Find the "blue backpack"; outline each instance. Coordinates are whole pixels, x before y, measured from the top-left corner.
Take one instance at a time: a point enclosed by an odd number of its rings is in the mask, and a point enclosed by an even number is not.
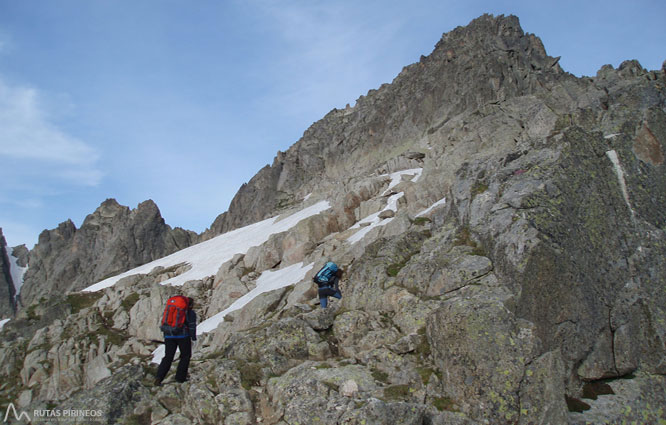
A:
[[[338,267],[336,263],[332,262],[327,262],[322,269],[317,272],[312,280],[320,286],[327,285],[332,282],[334,277],[338,271]]]

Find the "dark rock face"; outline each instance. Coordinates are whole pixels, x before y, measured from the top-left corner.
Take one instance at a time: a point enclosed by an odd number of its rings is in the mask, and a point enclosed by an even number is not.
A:
[[[15,312],[15,287],[11,277],[9,252],[7,248],[5,239],[0,228],[0,318],[11,317]]]
[[[162,257],[191,245],[197,239],[195,234],[179,228],[173,229],[166,225],[156,205],[151,201],[145,201],[133,210],[120,205],[114,199],[108,199],[93,213],[86,217],[80,229],[76,229],[74,222],[68,221],[60,224],[56,229],[44,231],[39,237],[38,243],[30,253],[29,266],[20,295],[22,304],[26,306],[34,301],[53,293],[61,293],[73,290],[79,290],[105,278]]]
[[[666,300],[658,287],[666,278],[664,266],[653,259],[666,256],[665,245],[659,239],[659,227],[653,226],[664,219],[663,198],[645,196],[646,188],[639,180],[666,188],[663,171],[652,165],[643,163],[628,149],[636,135],[630,133],[614,143],[624,173],[620,180],[605,152],[610,152],[608,144],[600,133],[589,133],[575,127],[563,134],[566,147],[555,171],[547,171],[551,182],[543,190],[535,192],[526,202],[527,215],[539,233],[542,243],[530,256],[524,271],[518,280],[522,288],[517,314],[539,325],[539,336],[548,348],[560,347],[573,359],[581,358],[591,347],[582,341],[594,341],[607,335],[617,340],[616,330],[621,326],[616,317],[617,310],[627,308],[626,301],[637,296],[643,312],[638,314],[657,315]],[[601,371],[598,364],[591,370],[584,364],[585,379],[597,379],[621,376],[629,371],[613,363],[625,355],[612,350],[612,340],[605,354],[608,361]],[[649,343],[642,339],[635,342],[641,346]],[[648,367],[654,370],[658,365],[652,364]],[[655,194],[664,189],[656,189]]]

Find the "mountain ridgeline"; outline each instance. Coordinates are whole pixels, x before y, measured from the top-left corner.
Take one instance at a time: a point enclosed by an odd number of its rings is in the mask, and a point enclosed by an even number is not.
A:
[[[636,60],[602,67],[594,77],[576,77],[564,71],[535,35],[523,33],[516,16],[483,16],[442,36],[432,53],[404,69],[393,81],[359,98],[354,106],[332,111],[305,131],[303,137],[241,187],[227,210],[201,235],[165,225],[155,204],[148,200],[132,210],[108,199],[77,229],[70,221],[42,234],[33,250],[19,254],[27,268],[18,298],[12,279],[10,249],[0,242],[0,315],[12,319],[0,330],[0,408],[13,403],[22,409],[98,409],[105,423],[176,424],[534,424],[659,423],[666,420],[666,192],[666,70],[644,70]],[[156,324],[167,297],[179,292],[196,299],[199,317],[209,319],[257,287],[262,278],[299,263],[311,266],[305,280],[260,294],[200,336],[187,383],[153,386],[152,340],[162,337]],[[98,292],[77,292],[101,280],[270,217],[282,218],[325,200],[331,206],[222,263],[215,274],[175,287],[159,283],[191,268],[187,261],[132,274]],[[336,261],[345,271],[341,285],[343,298],[320,310],[311,277],[326,260]]]
[[[404,68],[391,84],[385,84],[358,99],[353,108],[332,111],[305,131],[303,138],[284,153],[278,153],[271,167],[267,166],[238,191],[228,210],[213,223],[210,234],[225,232],[270,216],[282,205],[299,201],[303,196],[316,190],[322,180],[333,185],[344,184],[350,176],[358,177],[371,174],[411,149],[423,149],[424,138],[432,135],[451,118],[465,111],[473,111],[489,104],[495,104],[517,96],[529,95],[559,82],[575,80],[573,76],[563,73],[556,58],[548,57],[540,40],[536,36],[524,34],[516,18],[510,18],[499,23],[488,19],[477,19],[468,26],[445,34],[428,57],[423,56],[420,62]]]

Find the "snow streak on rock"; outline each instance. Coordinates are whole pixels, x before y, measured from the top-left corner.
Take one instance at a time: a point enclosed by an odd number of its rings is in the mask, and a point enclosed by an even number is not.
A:
[[[157,266],[169,267],[184,263],[191,265],[191,269],[177,276],[161,282],[163,284],[169,284],[179,286],[190,280],[196,280],[215,275],[221,265],[237,254],[245,254],[249,248],[260,245],[268,240],[271,235],[288,230],[304,219],[317,214],[330,208],[328,201],[322,201],[280,220],[275,217],[226,233],[209,240],[177,252],[161,259],[154,261],[111,278],[99,282],[83,290],[87,292],[100,290],[112,286],[124,277],[139,274],[147,274]]]

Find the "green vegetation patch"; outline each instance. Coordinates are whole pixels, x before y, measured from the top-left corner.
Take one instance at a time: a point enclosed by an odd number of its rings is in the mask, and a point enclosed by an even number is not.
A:
[[[415,351],[421,358],[425,358],[431,355],[431,348],[427,337],[423,337],[420,342],[417,346]]]
[[[33,304],[26,309],[26,314],[29,321],[37,321],[42,317],[36,312],[36,308],[39,306],[37,304]]]
[[[241,384],[246,390],[250,390],[252,386],[259,386],[263,375],[262,369],[260,364],[255,362],[248,362],[241,359],[237,359],[236,363],[241,376]]]
[[[468,246],[474,249],[470,254],[480,256],[487,256],[485,250],[474,241],[471,237],[470,230],[468,226],[460,227],[456,233],[455,239],[453,243],[454,246]]]
[[[474,197],[480,194],[485,192],[489,189],[488,185],[482,182],[478,181],[476,181],[472,188],[471,194],[473,198]]]
[[[432,222],[432,220],[426,217],[416,217],[412,222],[413,224],[421,226]]]
[[[455,239],[453,245],[456,246],[462,246],[466,245],[467,246],[475,247],[478,245],[471,238],[470,234],[470,230],[468,226],[464,226],[459,228],[455,235]]]
[[[429,382],[430,378],[435,372],[435,370],[431,368],[427,367],[417,367],[416,369],[419,374],[424,385],[426,387]]]
[[[389,400],[407,400],[414,391],[415,390],[408,385],[394,385],[385,388],[383,393],[385,398]]]
[[[66,302],[70,305],[72,310],[72,314],[75,314],[86,308],[90,307],[102,297],[103,293],[100,291],[98,292],[91,292],[83,293],[85,292],[74,293],[67,295]]]
[[[446,397],[435,397],[432,401],[433,406],[440,411],[450,411],[455,412],[459,411],[456,405],[450,398]]]
[[[387,272],[388,276],[393,277],[397,276],[400,271],[404,267],[406,263],[402,262],[400,263],[396,263],[389,265],[386,272]]]
[[[140,299],[140,295],[137,293],[133,293],[128,296],[124,298],[121,304],[124,310],[129,311],[136,303]]]
[[[387,383],[389,375],[386,373],[382,371],[375,369],[373,369],[371,373],[373,377],[375,380],[383,383]]]
[[[107,344],[118,346],[122,346],[128,338],[127,334],[119,330],[106,326],[103,324],[97,328],[95,332],[92,332],[86,335],[87,339],[92,342],[96,342],[100,336],[104,336]]]
[[[3,381],[2,386],[0,390],[0,408],[4,408],[10,404],[8,403],[15,403],[17,394],[21,391],[22,387],[22,383],[20,375],[20,370],[18,369],[9,375],[3,376]]]
[[[368,402],[365,400],[356,400],[354,401],[355,407],[356,409],[360,409],[365,406]]]

